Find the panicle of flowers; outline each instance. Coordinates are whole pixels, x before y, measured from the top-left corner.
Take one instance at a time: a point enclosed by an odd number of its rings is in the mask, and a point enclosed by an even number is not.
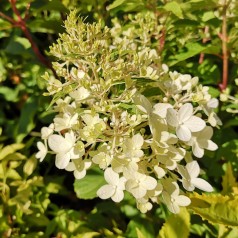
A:
[[[203,157],[205,150],[215,151],[218,146],[212,141],[213,127],[218,127],[221,123],[214,111],[218,104],[216,99],[211,98],[208,92],[208,88],[200,85],[197,77],[177,72],[171,72],[166,65],[160,63],[160,57],[154,48],[150,48],[153,31],[158,31],[153,13],[130,18],[133,24],[129,24],[125,29],[116,18],[112,29],[103,27],[101,23],[93,24],[87,24],[80,18],[76,17],[76,12],[71,12],[65,23],[66,33],[61,34],[56,44],[51,47],[51,53],[59,60],[54,63],[54,67],[61,80],[52,78],[45,73],[44,77],[48,82],[48,94],[53,96],[53,108],[56,113],[51,125],[41,129],[42,141],[37,143],[39,151],[35,156],[42,161],[48,153],[55,154],[55,164],[57,168],[72,172],[77,180],[87,176],[87,170],[96,167],[104,172],[105,184],[97,191],[97,195],[104,200],[110,198],[117,203],[123,200],[125,191],[136,199],[138,209],[144,213],[151,209],[154,204],[164,203],[172,213],[178,213],[181,206],[188,206],[191,202],[185,191],[192,191],[196,188],[206,191],[212,191],[212,187],[204,180],[198,177],[201,169],[195,159]],[[139,34],[134,31],[135,25],[138,30]],[[195,156],[192,160],[191,153]]]

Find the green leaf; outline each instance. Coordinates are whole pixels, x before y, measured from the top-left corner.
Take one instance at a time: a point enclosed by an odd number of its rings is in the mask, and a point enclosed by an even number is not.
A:
[[[51,33],[62,33],[63,29],[62,24],[62,22],[56,19],[49,20],[41,19],[35,19],[29,23],[29,27],[32,33],[33,32]]]
[[[26,222],[30,222],[30,224],[32,224],[38,227],[40,226],[44,227],[47,226],[50,221],[45,215],[39,213],[35,214],[37,213],[32,213],[34,214],[31,214],[27,216],[26,217]]]
[[[219,230],[218,237],[221,238],[237,238],[238,230],[238,228],[236,227],[228,227],[223,225],[219,225]]]
[[[202,17],[202,21],[205,22],[206,22],[212,19],[216,18],[214,14],[214,11],[208,11],[204,12],[204,13]]]
[[[3,95],[5,100],[11,102],[17,102],[18,100],[18,91],[15,87],[15,89],[11,89],[11,88],[5,86],[1,86],[0,89],[0,94],[2,94]]]
[[[181,238],[181,237],[185,238],[189,237],[190,221],[190,215],[188,212],[186,208],[181,208],[180,213],[178,214],[174,214],[170,215],[166,222],[165,222],[158,235],[157,238]]]
[[[41,12],[42,10],[53,11],[57,11],[67,13],[68,11],[68,9],[64,6],[60,0],[50,0],[52,1],[44,0],[36,0],[32,2],[31,8],[33,8],[37,11]]]
[[[112,3],[112,4],[107,7],[107,11],[108,10],[114,13],[115,13],[119,11],[127,12],[134,11],[139,11],[145,9],[145,5],[143,0],[117,0]]]
[[[31,158],[27,160],[25,164],[24,163],[23,171],[26,176],[30,176],[33,172],[36,167],[37,163],[37,158],[36,160],[35,156],[32,156]]]
[[[163,8],[166,10],[171,12],[176,16],[181,19],[185,18],[183,17],[183,13],[181,7],[179,3],[175,1],[171,1],[173,2],[168,2]]]
[[[153,225],[152,226],[151,222],[145,219],[139,218],[141,219],[135,219],[130,221],[127,227],[126,234],[125,232],[125,237],[130,238],[138,238],[138,237],[142,238],[146,237],[147,238],[153,238],[155,237]]]
[[[79,234],[74,238],[88,238],[99,237],[100,235],[100,233],[92,231],[91,232],[87,232],[83,234]]]
[[[209,87],[209,93],[211,96],[217,98],[215,97],[219,97],[220,93],[220,90],[217,89],[212,87]]]
[[[88,171],[86,176],[82,179],[78,180],[75,180],[74,185],[74,189],[78,198],[83,199],[92,199],[97,197],[97,195],[96,193],[99,188],[106,183],[104,179],[103,173],[104,172],[99,169],[93,168]]]
[[[6,175],[7,178],[15,180],[21,180],[22,179],[20,175],[16,170],[12,169],[8,169]]]
[[[204,194],[200,195],[196,193],[195,193],[191,195],[190,194],[191,203],[189,207],[192,211],[200,216],[204,219],[208,220],[211,223],[218,224],[222,224],[228,226],[238,226],[238,196],[234,196],[232,195],[226,196],[219,194]]]
[[[23,148],[24,148],[24,144],[18,143],[17,144],[13,144],[6,146],[5,147],[1,149],[0,154],[0,160],[4,159],[4,158],[10,154],[14,153],[14,152]]]
[[[190,43],[186,44],[187,51],[182,53],[176,54],[169,64],[169,66],[172,66],[180,62],[195,56],[199,54],[205,50],[206,48],[206,47],[201,45],[198,43]]]
[[[140,229],[136,227],[136,231],[137,235],[138,238],[147,238],[140,230]]]
[[[238,183],[237,185],[236,179],[233,173],[232,167],[230,162],[229,161],[226,165],[226,169],[225,174],[226,175],[222,176],[222,188],[223,186],[222,194],[230,194],[228,193],[232,192],[232,189],[233,187],[237,187]]]
[[[17,142],[21,142],[26,135],[35,127],[35,123],[34,118],[37,111],[38,106],[37,103],[37,99],[34,97],[30,97],[26,102],[24,105],[24,106],[21,111],[21,114],[19,122],[18,127],[16,138]]]
[[[115,1],[110,5],[107,7],[107,10],[111,10],[120,6],[126,2],[128,1],[126,0],[117,0]]]
[[[6,48],[5,49],[6,52],[15,55],[24,55],[29,56],[30,54],[31,49],[31,45],[28,39],[22,37],[16,36],[15,36],[11,38]]]

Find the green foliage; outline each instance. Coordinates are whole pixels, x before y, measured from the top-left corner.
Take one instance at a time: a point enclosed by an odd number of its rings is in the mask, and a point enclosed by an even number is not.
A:
[[[206,219],[210,222],[214,224],[221,224],[227,226],[238,226],[237,205],[238,200],[237,195],[224,195],[218,194],[208,195],[202,194],[204,195],[195,194],[192,196],[190,196],[192,202],[189,208],[204,219]]]
[[[100,170],[95,168],[95,169],[90,170],[85,178],[79,180],[75,180],[74,185],[74,189],[76,193],[78,198],[85,199],[92,199],[97,197],[96,191],[105,183],[103,176],[103,172]]]
[[[158,238],[168,238],[172,237],[174,238],[185,237],[183,238],[189,237],[190,223],[190,215],[188,211],[184,208],[179,212],[181,213],[177,214],[174,214],[170,215],[164,224],[157,237]]]

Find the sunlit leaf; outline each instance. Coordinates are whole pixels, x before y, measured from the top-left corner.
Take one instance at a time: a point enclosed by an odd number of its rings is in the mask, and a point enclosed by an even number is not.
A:
[[[112,3],[112,4],[107,7],[107,10],[109,10],[114,13],[115,13],[121,10],[122,11],[126,12],[135,11],[143,10],[145,6],[144,1],[142,0],[117,0]]]
[[[173,2],[168,2],[164,7],[164,9],[171,12],[178,17],[178,18],[183,19],[183,13],[181,7],[179,3],[175,1],[171,1]]]
[[[10,102],[14,102],[18,101],[18,93],[19,93],[17,89],[14,90],[8,87],[2,86],[0,88],[0,94],[4,96],[5,100]]]
[[[204,194],[200,195],[196,193],[190,195],[191,203],[189,207],[192,211],[202,217],[203,219],[207,219],[209,222],[214,223],[222,224],[228,226],[238,226],[238,196],[226,195],[226,196],[219,194]]]
[[[24,174],[28,176],[30,176],[33,172],[36,167],[37,163],[37,161],[35,157],[36,156],[32,156],[32,157],[28,159],[24,165],[23,170]]]
[[[22,179],[20,175],[17,171],[13,169],[9,169],[6,174],[6,177],[10,179],[17,180],[21,180]]]
[[[169,216],[169,217],[164,224],[159,233],[157,237],[158,238],[179,238],[183,237],[184,238],[189,237],[190,221],[190,215],[186,209],[187,208],[181,208],[179,214],[173,214]]]
[[[103,172],[101,170],[97,169],[92,169],[88,171],[86,177],[83,177],[85,178],[79,180],[75,180],[74,185],[74,189],[78,198],[85,199],[92,199],[97,197],[97,195],[96,193],[99,188],[106,183],[103,176]]]
[[[90,232],[86,232],[83,234],[79,234],[74,237],[76,238],[90,238],[97,237],[101,234],[97,232],[92,232],[94,231]]]
[[[125,232],[126,237],[130,238],[139,237],[143,238],[144,237],[149,238],[153,238],[155,237],[154,230],[153,226],[152,226],[151,222],[145,219],[132,219],[129,223],[127,227],[126,234]],[[138,232],[139,234],[141,236],[138,236]]]
[[[0,160],[4,159],[7,155],[14,153],[14,152],[23,148],[24,148],[24,144],[18,143],[14,144],[13,144],[6,146],[2,149],[1,148],[0,155]]]
[[[222,192],[223,194],[227,194],[231,192],[232,192],[232,187],[237,187],[238,183],[237,185],[236,178],[234,176],[232,168],[231,163],[227,163],[226,165],[226,169],[225,174],[226,175],[222,176],[222,185],[223,189]]]

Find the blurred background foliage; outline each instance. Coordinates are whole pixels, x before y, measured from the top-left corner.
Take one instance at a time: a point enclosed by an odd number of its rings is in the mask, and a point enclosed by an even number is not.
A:
[[[237,183],[238,169],[238,89],[238,2],[230,0],[160,0],[31,0],[1,0],[0,9],[0,164],[0,237],[50,237],[65,238],[115,237],[141,238],[212,237],[237,237],[238,213],[236,209],[238,189]],[[218,113],[223,122],[223,127],[215,132],[214,140],[220,146],[216,153],[207,153],[200,162],[208,179],[218,194],[212,198],[197,194],[192,194],[193,203],[189,210],[183,210],[177,215],[171,215],[162,205],[146,214],[140,214],[129,196],[120,204],[97,199],[85,200],[91,196],[85,192],[79,199],[72,174],[55,169],[53,159],[49,157],[40,165],[35,157],[36,145],[41,127],[50,123],[53,116],[52,110],[48,109],[51,98],[42,95],[47,85],[41,76],[46,72],[57,77],[50,63],[53,59],[48,53],[49,48],[57,39],[58,35],[64,31],[63,22],[71,9],[77,9],[79,15],[86,18],[87,22],[102,20],[105,25],[111,26],[113,18],[118,18],[125,27],[129,24],[134,24],[131,20],[133,15],[139,13],[144,14],[148,11],[154,12],[158,26],[151,31],[151,43],[161,57],[161,62],[165,63],[173,70],[198,76],[203,85],[208,85],[211,94],[221,100]],[[200,199],[211,205],[199,210],[194,204]],[[90,185],[86,179],[81,190]]]

